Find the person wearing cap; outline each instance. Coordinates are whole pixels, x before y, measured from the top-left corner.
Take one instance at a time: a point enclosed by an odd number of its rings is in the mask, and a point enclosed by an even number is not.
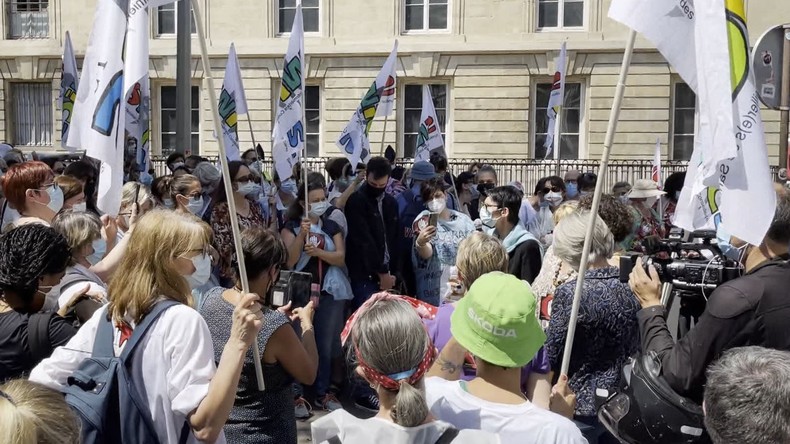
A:
[[[414,163],[410,173],[411,184],[409,188],[397,197],[397,201],[399,214],[398,247],[401,251],[401,272],[407,294],[416,294],[416,278],[414,272],[414,264],[412,258],[413,241],[416,236],[413,230],[413,224],[418,215],[427,209],[421,195],[421,188],[422,184],[436,177],[436,171],[433,165],[426,161],[419,161]]]
[[[428,404],[433,415],[461,429],[477,429],[498,434],[503,442],[528,443],[587,444],[578,428],[567,418],[539,407],[528,401],[521,391],[521,368],[531,360],[542,346],[546,338],[535,316],[536,301],[529,285],[513,276],[500,272],[492,272],[478,278],[464,297],[457,304],[451,318],[451,332],[453,337],[444,348],[431,369],[425,382]],[[473,356],[478,375],[469,382],[459,380],[467,352]],[[573,396],[564,392],[563,378],[552,396],[552,402],[568,401],[572,406]]]
[[[449,294],[449,280],[452,268],[455,264],[459,243],[477,230],[469,217],[462,213],[448,208],[444,182],[439,176],[421,184],[421,198],[426,204],[427,209],[419,214],[413,222],[413,228],[416,233],[412,255],[417,290],[416,295],[418,299],[438,307],[444,295]],[[430,224],[431,217],[435,218],[435,225]]]
[[[619,268],[610,265],[608,261],[613,255],[615,246],[613,234],[604,221],[596,215],[593,229],[590,255],[581,294],[579,313],[568,372],[570,388],[576,393],[578,399],[574,419],[591,427],[586,433],[590,444],[616,442],[596,419],[595,392],[600,389],[614,392],[619,387],[622,369],[628,358],[639,350],[639,329],[637,318],[639,303],[627,284],[619,281]],[[547,333],[546,349],[553,370],[557,373],[561,368],[576,286],[577,279],[571,279],[556,289],[552,302],[551,317]],[[562,218],[555,231],[554,251],[558,258],[568,264],[578,273],[591,214],[589,210],[579,210]]]
[[[564,176],[564,180],[566,191],[566,198],[570,200],[578,199],[579,193],[578,180],[581,173],[575,169],[571,169],[566,172]]]
[[[648,179],[641,179],[636,181],[631,191],[627,194],[635,221],[634,225],[635,231],[635,237],[629,249],[631,251],[644,252],[643,240],[648,237],[656,237],[661,238],[665,237],[666,230],[658,212],[653,208],[659,198],[666,193],[660,190],[657,183]]]

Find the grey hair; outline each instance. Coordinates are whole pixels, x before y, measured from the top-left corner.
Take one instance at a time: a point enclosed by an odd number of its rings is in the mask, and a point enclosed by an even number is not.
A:
[[[413,308],[402,299],[393,298],[378,301],[359,314],[353,328],[352,335],[359,359],[365,362],[370,368],[383,375],[391,375],[417,368],[422,361],[428,348],[433,346],[425,331],[421,320]],[[414,427],[423,424],[429,413],[422,380],[413,386],[403,379],[397,392],[391,415],[394,422],[404,427]]]
[[[715,444],[755,444],[790,443],[790,352],[753,346],[730,349],[716,362],[709,367],[704,397],[705,419],[706,428]]]
[[[130,208],[135,201],[135,194],[138,198],[136,203],[142,206],[149,200],[153,203],[153,199],[148,188],[143,184],[136,182],[127,182],[122,189],[122,193],[121,208],[127,209]]]
[[[557,257],[571,265],[573,269],[579,271],[585,238],[590,216],[590,210],[579,210],[564,217],[554,230],[553,241],[554,251]],[[590,264],[600,258],[611,259],[615,247],[613,235],[604,221],[596,214],[589,260]]]
[[[191,174],[197,177],[203,187],[208,188],[212,190],[216,189],[222,177],[220,171],[213,165],[209,162],[200,162],[193,170]]]

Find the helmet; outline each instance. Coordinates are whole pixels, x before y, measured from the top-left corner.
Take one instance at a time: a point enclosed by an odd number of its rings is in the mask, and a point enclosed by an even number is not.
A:
[[[623,369],[619,392],[612,394],[601,390],[595,395],[606,398],[598,412],[598,418],[607,429],[622,442],[629,443],[649,444],[700,443],[704,434],[704,416],[702,408],[692,401],[676,393],[666,382],[661,375],[661,363],[656,354],[652,352],[646,355],[639,354],[630,358]]]

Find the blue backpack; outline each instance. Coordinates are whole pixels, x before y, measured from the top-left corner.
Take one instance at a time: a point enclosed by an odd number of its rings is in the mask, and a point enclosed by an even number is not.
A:
[[[114,332],[111,320],[105,315],[100,321],[91,357],[82,362],[78,368],[67,380],[67,385],[63,390],[66,401],[82,420],[82,444],[115,443],[160,443],[146,399],[138,392],[131,368],[132,356],[136,347],[143,339],[147,331],[164,311],[179,303],[174,301],[163,301],[156,304],[153,308],[134,329],[119,358],[114,356]],[[189,435],[189,424],[185,422],[179,442],[184,444]]]

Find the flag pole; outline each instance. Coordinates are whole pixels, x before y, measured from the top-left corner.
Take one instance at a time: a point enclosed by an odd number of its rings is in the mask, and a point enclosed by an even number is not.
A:
[[[201,52],[201,58],[204,71],[204,79],[205,87],[208,92],[215,132],[221,136],[217,138],[223,181],[226,193],[229,212],[230,223],[233,235],[241,287],[244,294],[250,292],[242,245],[237,212],[234,198],[225,145],[218,110],[218,103],[211,70],[200,7],[197,0],[191,0]],[[252,348],[256,377],[259,391],[263,391],[265,387],[263,376],[262,363],[256,334]]]
[[[588,266],[590,249],[592,245],[592,238],[604,184],[612,145],[615,134],[624,95],[627,78],[633,52],[637,31],[631,30],[626,43],[620,74],[610,115],[609,123],[604,143],[602,158],[598,170],[598,180],[596,185],[588,222],[577,282],[576,285],[563,356],[561,370],[561,374],[567,375],[569,367],[579,310],[581,294],[583,288],[585,272]]]
[[[247,111],[246,118],[248,125],[251,137],[253,149],[255,149],[256,146],[257,148],[257,145],[254,134],[250,116],[249,109]]]
[[[557,113],[554,131],[555,132],[553,141],[554,145],[555,173],[556,176],[560,176],[561,170],[560,161],[560,154],[559,152],[561,147],[560,138],[561,136],[562,114],[564,107],[564,87],[561,91],[561,95],[562,95],[559,109]]]
[[[382,133],[381,143],[380,152],[380,156],[384,155],[385,146],[385,141],[386,133],[387,129],[388,119],[389,116],[385,116],[384,125]]]

